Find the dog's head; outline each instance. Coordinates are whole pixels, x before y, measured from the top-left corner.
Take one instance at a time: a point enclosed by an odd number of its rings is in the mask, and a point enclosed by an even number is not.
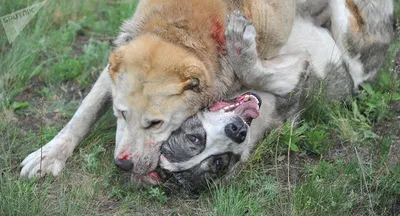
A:
[[[114,112],[117,117],[117,127],[115,157],[116,164],[120,167],[141,176],[147,176],[156,182],[157,178],[156,174],[152,172],[158,164],[160,144],[169,137],[172,131],[178,128],[188,117],[193,115],[210,101],[210,91],[212,82],[205,65],[193,54],[178,46],[152,35],[142,35],[115,50],[110,56],[109,63],[109,73],[113,81],[112,90]]]
[[[212,106],[209,111],[202,111],[186,120],[179,129],[175,130],[167,140],[163,142],[161,147],[160,166],[166,174],[166,180],[165,185],[169,187],[182,189],[187,192],[196,193],[207,186],[208,180],[216,180],[232,170],[240,160],[243,152],[248,148],[249,135],[249,128],[251,121],[259,115],[258,111],[261,104],[260,98],[255,93],[246,93],[238,97],[229,101],[219,102]]]

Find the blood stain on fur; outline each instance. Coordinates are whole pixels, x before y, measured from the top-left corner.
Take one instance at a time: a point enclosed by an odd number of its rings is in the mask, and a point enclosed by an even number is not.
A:
[[[223,54],[226,50],[226,41],[225,32],[225,28],[222,22],[218,20],[214,19],[213,20],[213,24],[214,28],[212,32],[211,36],[217,43],[217,48],[218,52]]]

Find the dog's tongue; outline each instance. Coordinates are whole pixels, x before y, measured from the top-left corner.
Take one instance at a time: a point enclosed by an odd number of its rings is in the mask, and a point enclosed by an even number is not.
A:
[[[218,102],[213,105],[209,108],[211,112],[215,112],[220,110],[225,107],[230,105],[232,104],[227,102],[221,101],[219,102]]]
[[[259,110],[258,112],[259,107],[256,102],[250,101],[248,102],[246,102],[240,105],[233,111],[234,113],[239,115],[242,118],[247,121],[248,120],[254,119],[258,117],[259,115]]]

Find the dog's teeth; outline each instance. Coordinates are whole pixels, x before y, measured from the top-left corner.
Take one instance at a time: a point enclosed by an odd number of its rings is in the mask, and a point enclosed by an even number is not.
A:
[[[259,100],[255,97],[254,98],[257,104],[259,104]]]
[[[246,101],[248,100],[250,96],[249,95],[245,95],[244,98],[245,102]]]
[[[253,95],[250,95],[250,97],[254,99],[257,104],[259,104],[259,100],[257,99],[258,98]]]
[[[239,106],[240,104],[241,103],[236,103],[235,106]]]

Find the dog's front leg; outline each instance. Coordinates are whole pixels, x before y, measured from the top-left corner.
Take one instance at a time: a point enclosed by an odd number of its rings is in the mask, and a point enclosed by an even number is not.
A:
[[[108,65],[103,71],[91,90],[82,103],[72,118],[68,123],[51,141],[41,148],[32,153],[25,158],[21,164],[22,168],[21,172],[21,176],[32,178],[40,175],[41,177],[49,173],[53,174],[54,176],[58,175],[65,165],[67,158],[71,156],[75,148],[87,134],[97,119],[106,111],[110,104],[111,94],[111,79],[108,72]]]
[[[234,11],[231,15],[226,30],[227,49],[228,57],[232,63],[232,67],[236,75],[243,85],[253,89],[265,91],[281,96],[288,94],[295,88],[303,76],[308,74],[307,70],[309,63],[309,55],[305,52],[294,54],[283,55],[267,60],[260,59],[257,54],[256,33],[255,28],[249,20],[238,11]]]

